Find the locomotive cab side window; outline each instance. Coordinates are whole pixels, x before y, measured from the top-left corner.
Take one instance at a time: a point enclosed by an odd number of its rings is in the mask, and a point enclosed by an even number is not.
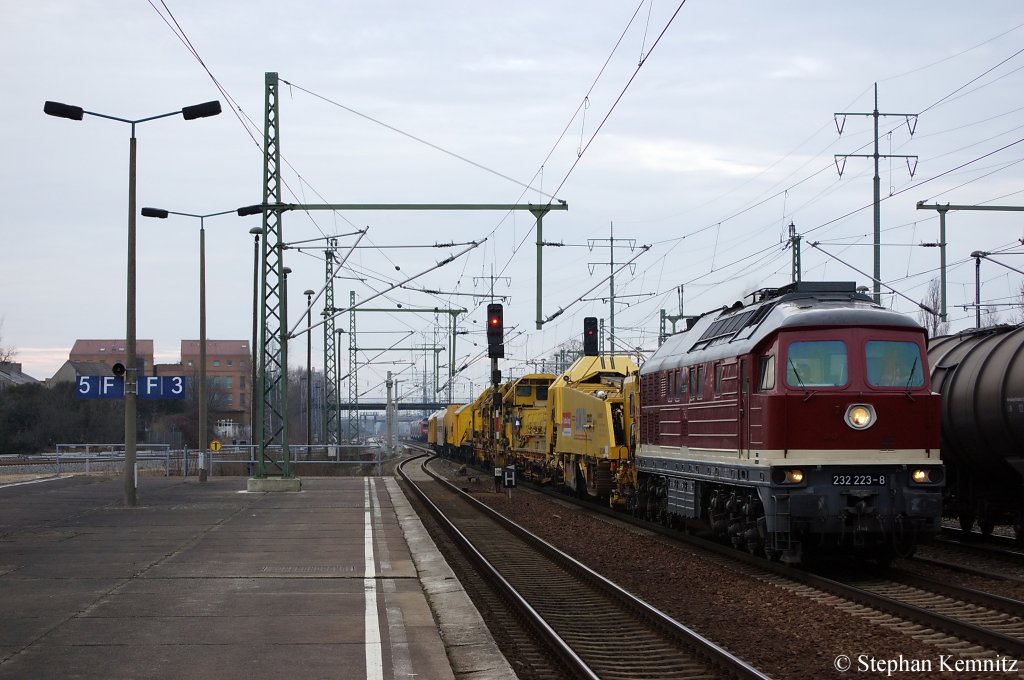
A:
[[[838,387],[846,384],[848,375],[847,348],[843,341],[826,340],[824,341],[800,341],[791,343],[788,348],[786,360],[786,384],[790,387],[800,388],[813,387]]]
[[[879,387],[920,387],[924,385],[924,380],[920,349],[916,343],[904,341],[867,341],[865,349],[868,385]]]
[[[774,355],[760,357],[759,369],[758,391],[764,392],[775,389],[775,359]]]

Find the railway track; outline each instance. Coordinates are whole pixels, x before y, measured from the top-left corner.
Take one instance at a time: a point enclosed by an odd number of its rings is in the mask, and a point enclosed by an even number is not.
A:
[[[557,664],[578,678],[681,678],[716,677],[761,678],[767,677],[720,647],[673,620],[461,492],[420,465],[405,462],[399,470],[405,480],[452,536],[457,537],[482,573],[489,574],[489,578],[558,658]]]
[[[647,523],[607,508],[543,490],[546,494],[612,519],[648,529],[680,543],[707,551],[711,558],[753,577],[818,601],[828,601],[852,615],[866,618],[949,652],[969,658],[990,658],[1004,654],[1024,659],[1024,603],[1015,600],[929,580],[909,574],[899,574],[892,578],[880,573],[868,578],[857,576],[832,578],[821,574],[768,561],[701,538]]]
[[[1014,600],[910,574],[896,573],[885,577],[836,579],[842,586],[850,589],[851,599],[954,636],[1018,658],[1024,655],[1024,603]],[[838,595],[839,590],[829,586]]]
[[[1020,583],[1024,583],[1024,553],[1018,548],[1009,548],[972,539],[963,540],[960,532],[950,535],[944,533],[931,544],[919,546],[912,560],[919,563],[932,565],[989,578]]]

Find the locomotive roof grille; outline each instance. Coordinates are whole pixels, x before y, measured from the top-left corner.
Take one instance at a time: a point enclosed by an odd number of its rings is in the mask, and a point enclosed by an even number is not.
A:
[[[706,348],[710,346],[727,342],[733,338],[743,329],[749,326],[758,324],[770,311],[773,305],[768,304],[746,310],[740,313],[716,320],[707,328],[691,349],[697,350]]]

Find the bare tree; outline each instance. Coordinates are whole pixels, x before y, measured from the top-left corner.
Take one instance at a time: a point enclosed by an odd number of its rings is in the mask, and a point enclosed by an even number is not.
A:
[[[921,300],[921,304],[936,311],[934,314],[923,309],[919,310],[919,321],[928,331],[930,337],[934,337],[947,334],[949,331],[949,325],[948,321],[942,321],[938,312],[941,305],[941,293],[939,279],[932,279],[928,286],[925,299]]]
[[[1002,322],[1001,314],[996,306],[982,306],[981,311],[981,323],[982,327],[988,327],[998,325]]]
[[[1024,280],[1020,284],[1016,301],[1016,312],[1013,316],[1014,321],[1019,324],[1024,323]]]
[[[17,353],[16,348],[2,345],[2,330],[4,321],[4,317],[0,317],[0,363],[5,363],[12,362],[16,356]]]

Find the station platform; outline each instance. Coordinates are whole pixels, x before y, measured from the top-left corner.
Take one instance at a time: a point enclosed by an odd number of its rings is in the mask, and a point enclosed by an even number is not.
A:
[[[415,515],[396,481],[390,477],[303,478],[301,492],[248,493],[245,478],[215,477],[202,484],[195,478],[141,477],[136,508],[124,508],[121,479],[71,475],[0,486],[0,680],[19,678],[247,679],[366,678],[380,679],[515,678],[513,671],[495,645],[479,615]]]

